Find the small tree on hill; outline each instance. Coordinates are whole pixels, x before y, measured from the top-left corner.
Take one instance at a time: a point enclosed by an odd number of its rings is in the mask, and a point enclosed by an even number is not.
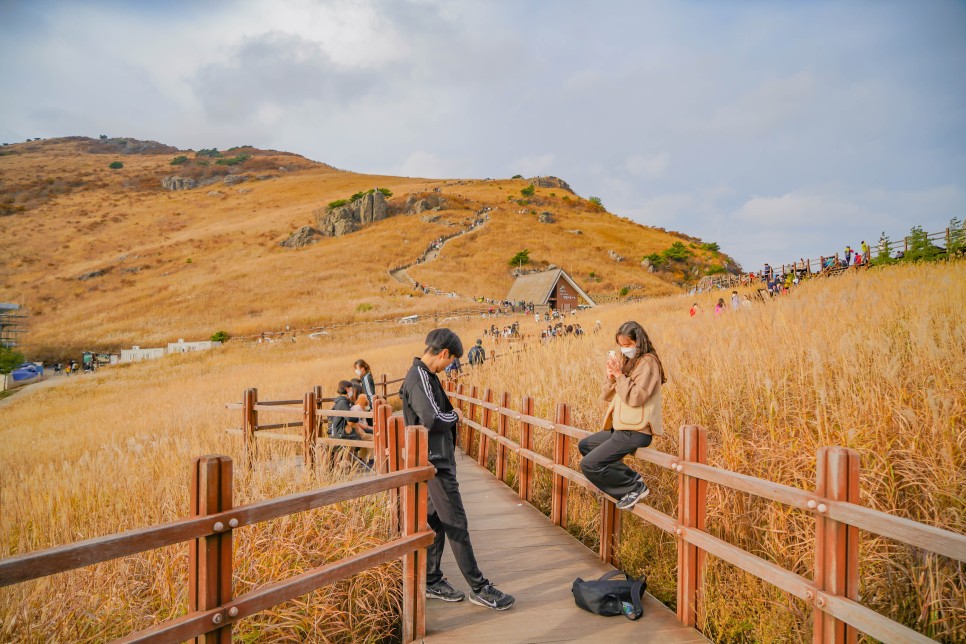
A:
[[[524,250],[519,252],[515,256],[509,260],[508,265],[511,266],[521,267],[522,265],[526,265],[530,264],[529,252],[528,248]]]
[[[966,251],[966,223],[953,216],[949,223],[949,228],[948,253],[951,256]]]
[[[516,174],[512,176],[511,179],[521,179],[523,178],[522,175],[518,174]]]
[[[188,161],[188,157],[184,155],[179,155],[174,157],[170,163],[170,165],[180,165],[185,163]]]
[[[231,337],[227,332],[223,331],[218,331],[211,336],[210,340],[214,342],[220,342],[224,343]]]
[[[0,345],[0,374],[7,374],[24,362],[24,356],[13,349]]]
[[[872,261],[873,265],[887,265],[893,263],[892,254],[891,242],[887,234],[883,231],[880,236],[876,257]]]
[[[588,201],[595,206],[601,209],[605,209],[600,198],[595,196],[590,196]]]
[[[531,184],[520,191],[523,196],[528,198],[533,196],[535,193],[535,185]]]
[[[123,168],[123,163],[119,161],[115,161],[107,166],[111,169],[119,169]]]
[[[904,261],[915,261],[919,260],[930,261],[937,259],[941,251],[928,239],[928,235],[921,226],[914,226],[911,230],[908,239],[908,249],[904,256]]]

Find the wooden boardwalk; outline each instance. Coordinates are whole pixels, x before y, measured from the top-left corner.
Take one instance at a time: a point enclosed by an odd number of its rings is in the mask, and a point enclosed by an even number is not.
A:
[[[595,578],[612,568],[564,530],[554,525],[538,510],[520,500],[517,494],[470,458],[459,455],[457,459],[457,470],[476,555],[482,572],[502,590],[517,597],[515,605],[507,611],[493,611],[468,602],[451,603],[427,599],[426,613],[427,635],[423,642],[435,644],[458,642],[614,642],[708,642],[697,630],[680,625],[674,613],[648,594],[644,603],[644,617],[634,623],[620,616],[604,618],[576,608],[570,587],[576,577]],[[447,545],[443,559],[443,571],[453,586],[468,593],[468,588]]]

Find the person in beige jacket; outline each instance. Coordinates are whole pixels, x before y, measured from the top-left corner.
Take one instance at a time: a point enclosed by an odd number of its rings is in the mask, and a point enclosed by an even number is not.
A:
[[[630,321],[621,325],[614,337],[622,353],[611,352],[605,367],[606,373],[601,400],[609,403],[602,424],[603,430],[581,440],[578,447],[583,457],[579,465],[585,476],[604,493],[618,500],[617,507],[628,510],[649,494],[649,489],[639,474],[622,462],[624,457],[640,448],[647,447],[655,436],[663,435],[661,420],[661,390],[666,378],[661,361],[645,330],[638,322]]]

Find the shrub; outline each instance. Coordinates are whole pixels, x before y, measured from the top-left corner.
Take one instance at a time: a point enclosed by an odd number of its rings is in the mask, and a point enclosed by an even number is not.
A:
[[[530,264],[529,252],[528,248],[524,250],[519,252],[510,259],[508,263],[509,266],[520,266]]]
[[[588,200],[591,203],[595,206],[601,209],[605,209],[600,198],[595,196],[590,196]]]
[[[216,164],[223,165],[231,166],[239,164],[244,162],[251,158],[250,155],[245,154],[241,154],[234,157],[224,158],[220,158],[216,160]]]
[[[186,261],[187,264],[189,264],[193,263],[193,260],[191,258],[187,258]]]
[[[525,197],[532,197],[535,193],[535,188],[533,184],[528,185],[530,186],[520,190],[521,194]]]
[[[202,149],[196,152],[196,157],[213,157],[211,158],[221,157],[222,155],[217,149],[213,148],[211,149]]]
[[[523,178],[522,175],[518,174],[516,174],[512,176],[511,179],[521,179]]]
[[[188,157],[183,155],[175,156],[170,163],[170,165],[180,165],[185,163],[188,161]]]
[[[367,312],[373,310],[373,305],[369,303],[360,303],[356,308],[356,312]]]
[[[894,263],[894,260],[891,255],[892,254],[891,241],[884,231],[883,231],[880,236],[877,255],[872,261],[872,265],[886,265]]]
[[[716,252],[720,250],[720,246],[714,242],[709,242],[707,243],[703,243],[701,246],[702,249],[707,251]]]
[[[625,286],[619,290],[619,296],[621,297],[625,297],[629,292],[629,287]]]
[[[950,256],[957,253],[963,252],[966,248],[966,223],[962,222],[958,218],[954,217],[949,221],[949,229],[948,252]]]
[[[712,275],[725,273],[726,269],[722,266],[715,265],[708,267],[705,271],[705,275]]]
[[[211,336],[210,340],[214,342],[220,342],[225,343],[231,336],[225,331],[218,331]]]
[[[378,188],[378,191],[383,194],[386,199],[390,198],[394,195],[393,194],[391,190],[387,188]]]
[[[345,205],[349,203],[349,200],[345,199],[340,199],[332,201],[328,205],[328,209],[334,209]]]
[[[111,163],[107,166],[111,169],[119,169],[123,168],[123,163],[119,161],[115,161]]]
[[[661,254],[656,252],[645,256],[644,259],[648,260],[653,266],[662,262],[663,258]]]
[[[683,242],[674,242],[671,246],[662,253],[663,257],[672,261],[684,261],[691,253],[684,244]]]
[[[235,146],[228,149],[228,151],[234,151],[240,149],[244,149],[253,148],[253,146],[249,145],[243,145],[239,146]]]
[[[105,140],[109,137],[108,136],[104,134],[100,134],[102,135],[99,135],[99,139],[104,140]]]

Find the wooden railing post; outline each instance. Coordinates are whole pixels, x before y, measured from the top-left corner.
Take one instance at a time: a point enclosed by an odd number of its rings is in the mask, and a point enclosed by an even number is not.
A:
[[[425,636],[425,607],[427,556],[427,548],[420,548],[403,557],[403,592],[402,639],[404,643],[419,641]],[[402,527],[402,536],[409,536],[427,530],[428,488],[426,481],[403,487],[401,497]],[[421,426],[405,427],[406,470],[428,465],[428,430]]]
[[[318,431],[317,416],[317,406],[315,392],[309,392],[304,395],[303,404],[303,463],[306,469],[314,467],[316,450],[316,440]]]
[[[257,427],[257,413],[254,409],[255,404],[257,404],[257,389],[252,388],[245,390],[243,396],[243,423],[242,427],[243,431],[244,451],[246,459],[246,467],[252,470],[257,455],[255,439],[255,434]]]
[[[216,534],[189,542],[189,612],[209,611],[223,605],[232,599],[232,532],[229,526],[215,524]],[[192,468],[190,511],[192,516],[205,516],[232,509],[232,459],[226,456],[212,455],[194,459]],[[231,623],[195,639],[196,644],[231,644]],[[225,615],[218,615],[221,619],[215,623],[225,622]]]
[[[530,502],[532,497],[532,493],[535,464],[521,453],[518,460],[518,492],[521,499]],[[520,429],[520,445],[522,449],[533,450],[532,425],[521,420]],[[523,396],[521,407],[521,414],[532,416],[534,409],[534,399],[530,396]]]
[[[470,455],[472,451],[473,433],[469,427],[465,427],[465,437],[463,440],[463,450],[466,455]],[[454,406],[461,410],[465,416],[467,413],[468,407],[463,400],[457,399]],[[455,386],[456,393],[460,395],[465,395],[466,389],[465,385],[461,383]],[[457,432],[461,431],[458,427]],[[453,387],[453,383],[451,383],[451,387]]]
[[[677,617],[686,626],[695,626],[703,593],[704,572],[706,556],[704,551],[678,537],[677,542],[678,559],[677,602]],[[679,491],[678,522],[686,529],[704,531],[706,527],[707,499],[707,482],[684,474],[678,474]],[[693,425],[685,425],[680,428],[679,437],[679,457],[682,462],[707,463],[707,429]]]
[[[616,503],[605,496],[601,496],[601,510],[599,557],[603,562],[617,566],[616,546],[619,541],[621,528],[621,513],[616,507]]]
[[[404,420],[399,417],[390,417],[388,422],[387,443],[388,450],[387,467],[388,472],[396,472],[404,467],[403,459],[405,446],[404,428]],[[390,503],[392,511],[390,513],[390,530],[394,535],[400,530],[400,517],[399,494],[397,489],[391,489],[390,494]]]
[[[551,519],[556,526],[567,527],[567,509],[569,489],[569,479],[555,472],[552,477]],[[569,468],[571,445],[571,437],[556,430],[554,436],[553,453],[554,465]],[[570,406],[564,403],[557,403],[555,424],[570,425]]]
[[[480,439],[477,459],[480,466],[487,467],[488,461],[488,447],[489,443],[486,436],[481,433],[479,438]],[[489,429],[492,417],[492,410],[484,406],[482,412],[480,424]],[[484,390],[484,402],[491,405],[493,401],[493,393],[489,387]]]
[[[388,381],[387,374],[383,373],[381,377],[381,381],[379,385],[382,389],[382,394],[384,398],[388,399]]]
[[[473,402],[468,405],[468,413],[467,418],[474,421],[479,422],[478,413],[479,405]],[[477,433],[469,425],[465,425],[465,431],[467,438],[466,443],[468,447],[467,453],[469,456],[473,441],[472,437]],[[477,385],[472,385],[469,390],[470,397],[475,400],[480,399]],[[483,434],[479,436],[479,444],[477,458],[479,457],[479,451],[482,451]]]
[[[815,586],[828,594],[845,597],[854,601],[858,599],[858,557],[859,535],[858,528],[825,517],[826,507],[819,501],[816,518],[815,575]],[[817,497],[859,504],[859,454],[854,450],[838,447],[823,447],[818,450],[816,491]],[[823,612],[824,600],[819,597],[813,619],[813,642],[828,644],[856,643],[857,639],[857,629]]]
[[[377,399],[374,403],[373,409],[374,413],[373,425],[374,457],[374,465],[375,469],[378,474],[384,474],[388,472],[387,447],[388,426],[392,411],[391,406],[384,399]]]
[[[501,443],[497,445],[497,455],[495,469],[495,475],[498,480],[505,482],[505,478],[507,455],[507,447]],[[506,437],[508,428],[508,416],[504,413],[499,413],[497,425],[498,425],[497,431],[500,437]],[[502,392],[500,406],[503,408],[508,408],[510,404],[510,394],[507,392]]]

